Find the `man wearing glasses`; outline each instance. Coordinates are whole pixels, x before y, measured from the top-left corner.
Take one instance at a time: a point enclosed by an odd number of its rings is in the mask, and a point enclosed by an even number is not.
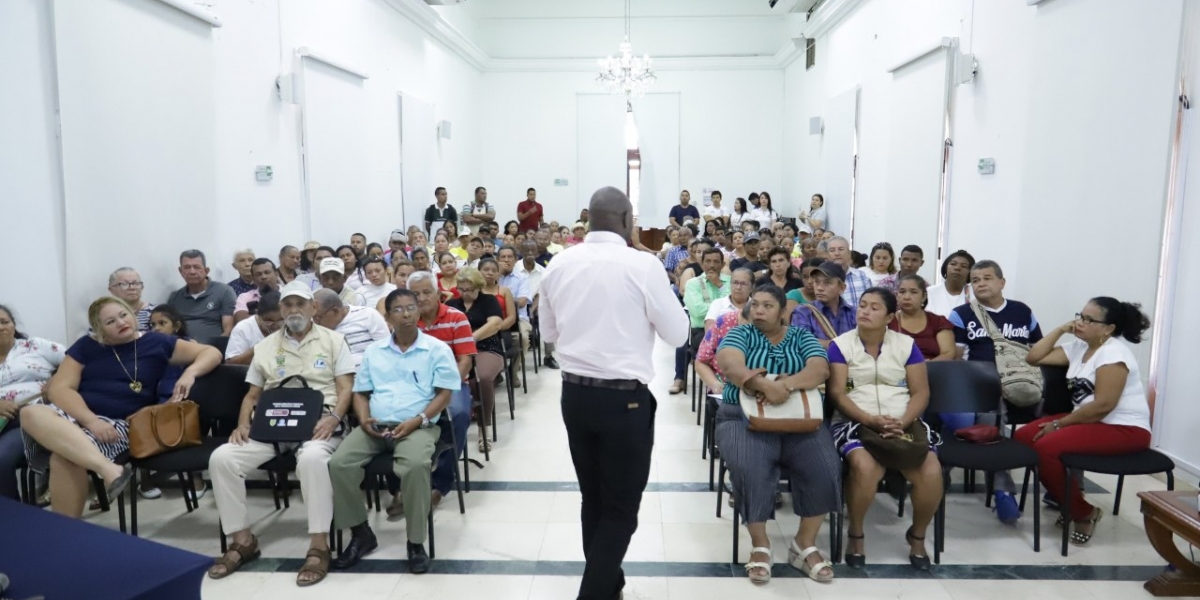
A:
[[[128,303],[136,312],[136,317],[139,331],[146,332],[150,330],[150,316],[156,305],[143,300],[142,295],[144,284],[136,270],[130,267],[121,267],[110,274],[108,290],[110,294]]]
[[[427,519],[431,506],[431,484],[430,461],[441,431],[436,424],[442,411],[449,405],[452,394],[460,389],[462,380],[454,355],[449,346],[417,328],[421,312],[416,295],[408,289],[396,289],[385,298],[388,324],[395,330],[388,338],[372,344],[365,352],[354,386],[353,407],[361,426],[349,434],[330,460],[329,470],[334,487],[334,519],[336,528],[351,527],[352,539],[347,548],[331,565],[339,570],[351,567],[379,545],[367,521],[368,515],[362,499],[363,468],[379,454],[388,453],[393,456],[393,472],[399,477],[406,524],[408,568],[414,574],[428,571],[430,560],[423,546],[427,536]]]

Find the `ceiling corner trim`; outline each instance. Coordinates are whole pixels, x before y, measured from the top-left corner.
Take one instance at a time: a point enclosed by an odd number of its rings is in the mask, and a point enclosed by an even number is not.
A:
[[[825,0],[819,4],[803,28],[803,37],[810,39],[816,39],[825,35],[851,14],[862,4],[864,0]]]
[[[428,34],[436,41],[461,58],[469,65],[479,71],[488,71],[491,58],[472,41],[448,23],[431,7],[422,0],[385,0],[387,4]]]

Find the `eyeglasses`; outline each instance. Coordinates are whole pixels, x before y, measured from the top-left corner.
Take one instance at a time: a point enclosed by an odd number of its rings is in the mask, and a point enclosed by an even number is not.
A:
[[[753,284],[751,282],[739,281],[731,281],[731,287],[749,287]]]
[[[140,289],[144,288],[144,283],[140,281],[133,282],[118,282],[112,285],[122,290],[136,289]]]
[[[416,313],[420,310],[416,305],[411,305],[409,306],[400,306],[394,307],[387,312],[392,313],[390,314],[400,315]]]
[[[1107,324],[1105,321],[1093,318],[1089,316],[1085,315],[1081,313],[1075,313],[1075,320],[1082,322],[1089,325],[1094,324]]]

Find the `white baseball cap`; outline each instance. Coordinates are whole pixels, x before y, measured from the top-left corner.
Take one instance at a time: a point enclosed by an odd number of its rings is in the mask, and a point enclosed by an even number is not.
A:
[[[283,286],[280,290],[280,300],[284,299],[290,296],[297,296],[311,301],[313,297],[311,290],[308,284],[300,281],[293,281]]]
[[[329,257],[321,260],[319,267],[319,274],[323,274],[327,272],[345,273],[345,263],[342,259],[334,257]]]

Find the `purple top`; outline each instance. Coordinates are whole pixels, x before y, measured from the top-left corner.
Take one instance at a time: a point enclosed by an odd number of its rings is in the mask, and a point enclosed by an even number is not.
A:
[[[836,341],[830,343],[827,349],[828,361],[831,364],[846,364],[846,360]],[[907,366],[925,362],[924,356],[915,343],[914,343],[909,357],[905,364]]]

